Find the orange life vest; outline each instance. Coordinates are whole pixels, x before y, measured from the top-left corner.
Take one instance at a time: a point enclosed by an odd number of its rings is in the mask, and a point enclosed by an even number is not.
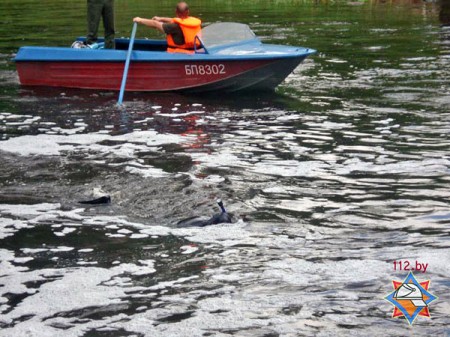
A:
[[[201,29],[201,20],[197,18],[193,17],[188,17],[183,19],[179,18],[174,18],[173,22],[178,24],[182,31],[184,37],[185,43],[181,45],[177,45],[169,33],[166,38],[168,46],[167,52],[194,53],[194,43],[197,47],[201,44],[197,41],[195,41],[195,37]]]

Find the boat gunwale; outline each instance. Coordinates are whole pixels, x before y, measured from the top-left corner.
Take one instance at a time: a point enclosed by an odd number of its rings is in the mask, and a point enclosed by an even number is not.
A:
[[[131,57],[132,62],[191,62],[247,60],[267,60],[283,58],[291,58],[306,57],[317,52],[316,50],[302,47],[262,43],[258,38],[242,42],[213,47],[206,53],[197,52],[193,54],[177,53],[170,53],[164,50],[133,50]],[[127,50],[119,49],[101,49],[77,48],[54,46],[22,46],[14,59],[15,62],[124,62],[126,58]],[[165,40],[147,39],[136,39],[134,45],[149,46],[165,46]],[[121,38],[123,39],[116,39],[117,43],[128,43],[129,39]],[[261,50],[256,51],[251,47],[256,44]],[[229,49],[230,53],[220,53]],[[83,41],[84,38],[81,37],[76,40]],[[238,53],[240,49],[244,52],[242,54]],[[251,48],[244,48],[248,46]]]
[[[20,48],[14,60],[16,62],[91,62],[95,63],[108,62],[124,62],[126,58],[126,51],[120,50],[109,51],[99,50],[87,50],[83,49],[72,51],[74,48],[62,47],[43,47],[25,46]],[[316,50],[299,47],[294,47],[282,46],[280,47],[297,48],[289,53],[245,54],[239,54],[235,55],[229,54],[177,54],[158,51],[133,51],[131,57],[132,62],[195,62],[235,61],[252,60],[260,60],[283,59],[303,57],[316,53]],[[49,52],[57,52],[67,54],[65,55],[48,55]],[[80,50],[83,53],[93,53],[88,56],[80,54]],[[46,55],[35,55],[37,51]],[[28,54],[33,53],[33,55]]]

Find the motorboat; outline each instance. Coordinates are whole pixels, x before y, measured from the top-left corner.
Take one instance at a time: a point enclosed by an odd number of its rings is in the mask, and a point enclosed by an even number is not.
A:
[[[196,37],[198,46],[191,54],[167,52],[167,44],[165,40],[146,39],[136,39],[132,45],[125,91],[157,92],[162,91],[203,92],[217,91],[222,92],[234,92],[244,90],[272,90],[277,86],[307,57],[317,51],[307,48],[262,43],[248,25],[232,22],[222,22],[209,25],[203,28]],[[118,91],[121,87],[121,83],[131,38],[116,38],[116,49],[103,49],[101,39],[95,48],[89,48],[24,46],[20,48],[15,58],[20,84],[24,86],[42,86],[108,90]],[[86,38],[80,37],[76,39],[81,45]]]

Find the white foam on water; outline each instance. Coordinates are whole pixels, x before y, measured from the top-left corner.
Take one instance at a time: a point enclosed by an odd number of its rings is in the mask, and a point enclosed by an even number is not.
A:
[[[256,173],[263,174],[288,177],[296,176],[313,177],[322,175],[323,176],[328,165],[321,162],[315,161],[305,161],[283,160],[285,161],[277,160],[267,161],[259,162],[252,166],[251,170]]]
[[[90,158],[95,153],[102,156],[110,156],[129,159],[132,161],[125,164],[117,164],[124,165],[129,172],[139,174],[146,177],[151,176],[161,177],[167,174],[161,169],[141,165],[135,160],[137,152],[148,149],[148,147],[157,147],[164,144],[176,144],[190,141],[190,138],[181,135],[167,134],[160,134],[154,130],[140,131],[135,131],[132,133],[116,136],[100,133],[81,134],[55,135],[42,134],[35,136],[31,136],[13,137],[1,143],[1,150],[14,153],[24,156],[38,155],[49,156],[54,156],[61,155],[67,152],[74,152],[89,153]],[[112,146],[101,144],[106,141],[111,141],[117,144]]]
[[[50,211],[59,209],[61,205],[58,203],[40,203],[42,204],[26,205],[18,204],[12,205],[14,204],[0,204],[0,214],[4,215],[8,215],[20,217],[29,217],[38,216]]]
[[[60,154],[65,151],[70,151],[74,149],[76,145],[80,145],[93,144],[97,142],[102,141],[108,138],[108,136],[95,134],[87,135],[73,135],[69,136],[53,135],[41,134],[36,136],[24,136],[11,138],[4,142],[2,142],[2,150],[5,151],[15,153],[24,156],[36,155],[55,156]],[[69,145],[65,143],[72,143],[75,145]]]
[[[219,153],[215,153],[210,155],[203,153],[192,153],[191,156],[194,160],[200,162],[208,167],[234,167],[238,166],[241,167],[245,167],[249,165],[248,163],[239,158],[233,150],[227,148],[223,148]]]
[[[26,267],[16,267],[11,263],[15,258],[14,253],[5,249],[0,249],[0,277],[4,277],[4,276],[9,275],[16,271],[25,271],[29,269]],[[2,278],[0,283],[4,284],[3,279],[4,278]]]
[[[368,47],[364,47],[365,50],[373,51],[377,51],[389,48],[391,46],[370,46]]]
[[[90,265],[96,265],[99,263],[96,261],[90,261],[78,260],[77,263],[77,265],[83,266]]]
[[[386,262],[371,260],[352,260],[336,261],[330,260],[326,262],[311,262],[300,259],[289,258],[279,261],[271,261],[267,263],[267,268],[263,274],[271,279],[281,279],[282,281],[295,286],[306,286],[318,282],[322,285],[327,284],[357,281],[361,282],[374,280],[380,277],[380,272],[389,270],[393,267]]]
[[[225,181],[225,178],[221,176],[212,174],[204,178],[201,178],[202,181],[208,184],[217,184],[221,183]],[[198,179],[194,176],[192,176],[193,179]]]
[[[297,120],[302,118],[302,116],[298,115],[286,115],[284,116],[280,116],[276,118],[276,120],[282,122],[282,121],[286,121]]]
[[[106,236],[110,238],[122,238],[126,237],[126,235],[120,234],[115,234],[107,233]]]
[[[203,243],[215,243],[226,247],[235,245],[243,242],[251,244],[255,241],[251,237],[250,233],[243,228],[247,225],[243,222],[239,222],[234,224],[220,224],[212,226],[185,228],[179,228],[171,229],[170,233],[174,235],[184,237],[192,242]]]
[[[145,311],[149,308],[146,306],[141,306],[137,308],[136,309],[137,312],[144,311]]]
[[[0,216],[0,239],[3,239],[9,236],[12,236],[18,230],[22,228],[28,228],[27,224],[22,221],[18,220],[14,220],[9,218],[1,218]]]
[[[123,229],[125,228],[118,230],[117,232],[121,234],[130,234],[134,232],[128,229]]]
[[[108,280],[113,276],[119,274],[111,270],[100,268],[83,268],[81,269],[66,269],[60,279],[41,285],[38,293],[31,297],[26,298],[9,313],[3,316],[0,320],[4,322],[9,322],[13,319],[26,315],[33,315],[37,318],[49,317],[60,312],[65,312],[91,306],[105,306],[114,303],[121,303],[120,297],[125,296],[124,290],[117,288],[113,288],[102,286],[101,283]],[[38,319],[35,319],[37,324],[43,323]],[[53,301],[56,297],[59,301]]]
[[[286,200],[278,199],[277,205],[273,205],[273,207],[279,209],[290,210],[300,212],[310,211],[314,212],[314,210],[318,207],[336,208],[337,209],[343,205],[336,203],[331,202],[326,199],[319,200],[321,199],[316,199],[304,197],[300,199],[294,200]]]
[[[35,219],[43,220],[57,217],[56,211],[60,206],[60,204],[54,204],[42,203],[44,204],[26,205],[22,205],[18,204],[14,205],[8,204],[0,204],[0,226],[0,239],[2,239],[15,234],[18,230],[33,227],[34,223],[32,222],[37,220]],[[9,217],[18,218],[13,220]],[[48,215],[54,212],[54,215]]]
[[[25,322],[17,324],[9,333],[14,333],[18,336],[25,332],[30,332],[29,327],[33,326],[33,331],[41,331],[40,335],[61,335],[61,331],[52,327],[56,321],[70,325],[70,319],[58,318],[58,314],[75,310],[92,307],[105,307],[110,305],[123,303],[122,298],[127,297],[126,293],[143,289],[138,287],[130,287],[130,279],[119,276],[125,273],[139,276],[151,274],[155,272],[153,260],[138,260],[139,265],[133,264],[121,264],[109,269],[90,267],[58,269],[60,270],[47,269],[27,271],[27,268],[14,266],[8,261],[15,261],[13,253],[0,249],[2,271],[6,274],[1,278],[1,282],[4,287],[0,287],[0,294],[9,293],[21,294],[26,293],[30,295],[8,312],[0,317],[1,323],[6,323],[23,316],[33,316]],[[27,288],[24,284],[31,281],[47,281],[39,287],[39,291]],[[8,309],[7,302],[4,297],[0,296],[0,300],[2,311]],[[78,336],[78,327],[75,331],[67,332],[66,336]],[[107,281],[115,279],[114,286],[106,285]],[[186,280],[175,280],[172,284]],[[78,262],[83,265],[83,260]],[[80,325],[80,329],[84,326]]]
[[[131,166],[127,166],[126,169],[127,172],[141,176],[145,178],[154,177],[152,178],[165,177],[170,175],[161,169],[152,167],[142,167],[142,168]]]
[[[171,231],[170,228],[162,226],[150,226],[152,227],[145,226],[138,226],[138,228],[140,227],[140,233],[149,236],[153,237],[156,236],[165,236],[169,235]]]
[[[44,248],[33,248],[35,249],[27,248],[21,248],[21,251],[25,254],[36,254],[48,251],[50,249]]]
[[[180,113],[172,113],[168,114],[164,113],[160,113],[159,116],[169,117],[173,118],[180,117],[184,117],[194,115],[203,114],[206,112],[204,111],[188,111],[190,112]]]
[[[180,249],[182,252],[182,254],[191,254],[197,251],[198,251],[198,247],[191,245],[186,245],[188,246],[184,246],[180,247]]]
[[[422,176],[439,176],[448,174],[448,168],[450,165],[450,161],[444,158],[440,159],[423,159],[419,161],[407,160],[391,163],[383,163],[382,165],[378,165],[372,162],[362,161],[357,158],[353,158],[346,161],[336,169],[336,174],[341,175],[347,175],[354,171],[378,173],[381,174],[408,174],[415,175],[419,174]],[[370,151],[368,147],[366,151]]]
[[[89,253],[94,251],[94,249],[92,248],[87,248],[83,249],[79,249],[78,252],[83,253]]]
[[[54,232],[54,233],[56,236],[60,236],[61,237],[73,232],[76,231],[76,228],[70,227],[64,227],[62,231],[58,232]]]
[[[130,239],[141,239],[149,237],[149,235],[147,234],[141,234],[133,233],[130,237]]]
[[[52,248],[48,249],[52,252],[67,252],[72,251],[76,248],[72,247],[63,246],[59,246],[55,248]]]
[[[225,284],[238,282],[249,285],[240,289],[224,286],[210,292],[207,298],[198,298],[205,295],[195,288],[188,288],[191,282],[200,282],[198,276],[162,282],[150,287],[135,287],[131,278],[124,275],[144,276],[156,273],[154,261],[142,259],[133,264],[116,262],[116,267],[109,269],[90,267],[87,261],[79,260],[84,268],[63,270],[56,280],[51,280],[41,286],[39,293],[30,292],[30,296],[0,320],[7,322],[25,315],[37,315],[6,330],[15,335],[40,332],[40,336],[78,336],[91,329],[102,331],[120,329],[153,336],[184,336],[187,331],[191,335],[201,335],[205,332],[231,329],[252,330],[256,336],[261,331],[295,335],[299,328],[308,329],[319,326],[322,331],[331,331],[343,320],[330,314],[318,322],[314,315],[319,309],[314,306],[327,296],[336,296],[336,303],[342,303],[342,307],[330,302],[334,309],[359,312],[364,304],[360,302],[357,292],[340,289],[341,285],[351,282],[372,282],[389,273],[393,266],[387,262],[369,259],[361,260],[347,259],[340,261],[329,260],[324,255],[322,261],[313,262],[289,255],[294,253],[300,256],[310,254],[311,250],[304,248],[305,240],[301,238],[290,238],[286,235],[272,235],[258,231],[250,231],[245,223],[223,224],[201,228],[172,228],[161,226],[147,226],[129,221],[124,218],[111,216],[90,216],[82,221],[86,224],[101,226],[115,225],[117,229],[127,235],[131,232],[129,228],[134,227],[147,236],[176,235],[197,243],[209,245],[211,250],[218,246],[226,248],[220,256],[222,262],[220,267],[206,269],[204,275],[210,283]],[[58,317],[58,313],[99,306],[106,307],[113,305],[126,304],[127,293],[133,293],[134,298],[152,298],[156,295],[147,291],[165,291],[182,288],[182,294],[166,294],[158,298],[158,302],[151,306],[142,306],[130,316],[123,314],[106,316],[99,320],[88,320],[74,324],[72,317]],[[258,271],[237,267],[251,250],[264,251],[258,264]],[[282,290],[291,287],[307,287],[315,284],[331,289],[323,294],[300,291],[296,297],[289,291],[285,294]],[[24,287],[24,280],[40,278],[24,269],[22,275],[29,273],[23,280],[17,281],[17,275],[9,275],[7,289],[13,281],[20,286],[15,290],[21,293],[31,290]],[[439,255],[430,254],[427,259],[447,277],[445,259],[439,262]],[[169,323],[160,320],[175,314],[181,315],[193,310],[194,314],[186,319]],[[280,308],[291,308],[301,307],[298,313],[290,315],[280,315]],[[12,252],[3,251],[2,260],[13,261],[15,257]],[[273,186],[265,191],[275,193],[286,191],[284,187]],[[195,255],[198,250],[190,250],[191,246],[181,246],[181,250]],[[18,274],[14,267],[10,264],[10,274]],[[346,318],[351,325],[351,312],[346,312]],[[58,324],[69,328],[64,330],[55,328]],[[352,304],[349,309],[345,309],[345,300]],[[63,297],[62,303],[54,303],[56,298]],[[0,289],[0,303],[5,302]],[[44,270],[44,274],[48,276],[54,272]],[[280,256],[279,251],[287,253]],[[59,211],[62,217],[65,212]]]
[[[336,59],[329,59],[325,60],[326,62],[333,63],[340,63],[340,64],[344,63],[348,63],[348,61],[340,59],[334,58]]]
[[[20,258],[15,258],[13,261],[13,262],[18,264],[30,262],[28,261],[31,261],[35,259],[32,257],[18,257]]]

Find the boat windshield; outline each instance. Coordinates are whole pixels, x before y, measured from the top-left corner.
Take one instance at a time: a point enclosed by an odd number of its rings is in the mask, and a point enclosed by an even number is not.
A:
[[[220,46],[238,43],[242,41],[255,39],[256,37],[253,31],[246,24],[227,22],[221,23],[215,23],[208,26],[202,29],[198,36],[201,40],[205,48],[209,49]]]

